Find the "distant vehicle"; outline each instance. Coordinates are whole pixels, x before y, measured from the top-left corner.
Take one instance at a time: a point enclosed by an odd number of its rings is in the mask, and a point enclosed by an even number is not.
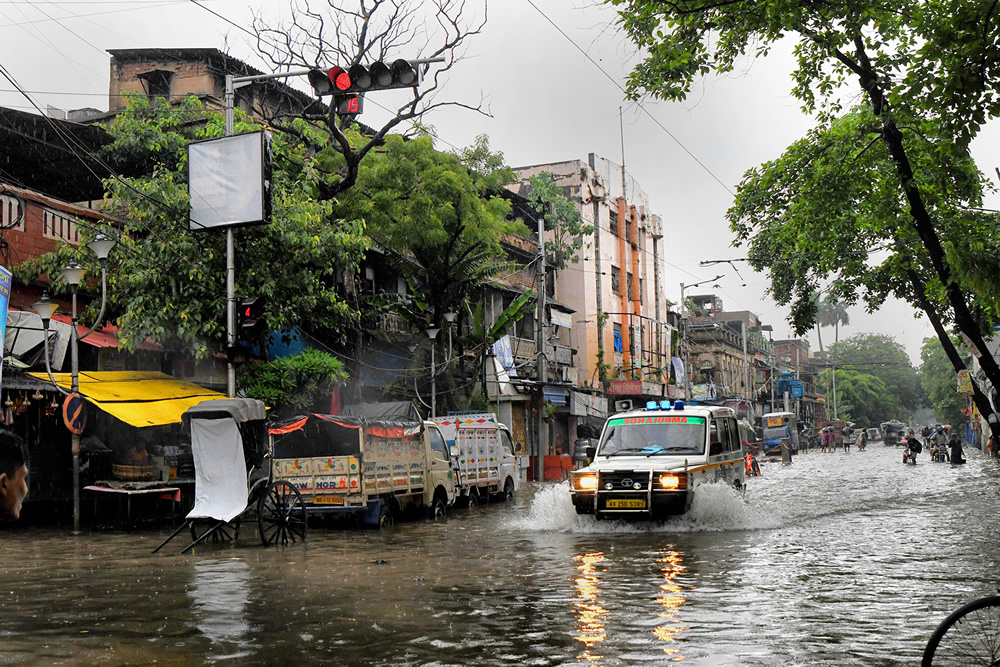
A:
[[[446,440],[457,473],[456,488],[457,500],[462,505],[469,506],[488,501],[491,497],[510,501],[519,487],[519,477],[512,439],[508,428],[491,413],[459,413],[453,415],[432,417],[431,421],[439,427]]]
[[[900,443],[901,440],[905,438],[906,429],[906,425],[898,421],[892,420],[882,423],[882,432],[884,444],[888,446],[894,446]]]
[[[876,427],[877,428],[870,428],[866,429],[867,436],[869,441],[878,441],[882,439],[882,434],[880,429]]]
[[[571,499],[578,514],[594,514],[596,518],[637,519],[655,519],[687,512],[701,485],[717,482],[730,484],[742,491],[745,483],[745,466],[736,413],[732,408],[716,406],[686,406],[681,400],[671,404],[664,401],[647,403],[646,408],[617,414],[609,418],[604,427],[598,446],[589,453],[592,463],[572,473]]]
[[[799,446],[796,414],[792,412],[774,412],[764,414],[761,419],[764,427],[762,451],[766,455],[772,455],[781,456],[781,444],[782,440],[786,441],[792,452],[796,452]]]

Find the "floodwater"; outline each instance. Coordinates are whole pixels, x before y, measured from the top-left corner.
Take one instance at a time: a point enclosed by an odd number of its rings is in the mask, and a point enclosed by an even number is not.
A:
[[[389,532],[316,528],[303,545],[264,548],[248,525],[235,544],[208,545],[178,556],[187,542],[180,536],[158,554],[149,553],[170,531],[88,532],[73,537],[66,530],[21,528],[0,532],[0,664],[118,664],[559,665],[878,665],[917,664],[927,639],[938,622],[961,603],[998,589],[1000,465],[968,449],[966,466],[931,463],[925,449],[916,466],[903,466],[899,449],[873,442],[865,452],[800,454],[789,467],[767,462],[742,499],[723,486],[703,492],[689,515],[657,526],[597,521],[574,514],[566,482],[528,485],[513,503],[453,511],[446,523],[399,523]]]

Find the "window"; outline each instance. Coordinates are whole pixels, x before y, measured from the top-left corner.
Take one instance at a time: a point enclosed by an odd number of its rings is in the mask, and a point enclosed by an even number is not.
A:
[[[613,326],[613,339],[614,351],[622,354],[623,350],[622,325],[616,322]]]
[[[0,228],[7,230],[11,229],[23,232],[25,230],[24,221],[24,211],[18,198],[7,195],[0,195]]]
[[[449,452],[444,438],[439,430],[433,426],[428,428],[431,450],[436,456],[434,457],[445,461],[449,461]]]
[[[501,443],[506,453],[512,456],[516,455],[515,454],[515,449],[510,436],[508,432],[503,429],[499,430],[500,435]]]
[[[610,220],[609,224],[609,228],[613,235],[618,236],[618,216],[616,208],[609,208],[609,216]]]
[[[173,72],[162,70],[154,70],[139,75],[138,77],[143,83],[147,96],[151,99],[157,97],[170,98],[170,87],[173,75]]]
[[[626,293],[629,299],[634,299],[633,284],[633,277],[632,273],[627,273],[626,278]]]
[[[644,297],[643,280],[641,277],[639,280],[639,300],[640,304],[644,304]]]
[[[43,214],[43,237],[58,240],[63,240],[73,245],[78,245],[80,238],[79,231],[74,220],[65,214],[48,209],[44,209]]]
[[[611,280],[612,292],[616,294],[620,294],[620,268],[613,266],[611,268]]]
[[[632,229],[632,225],[630,224],[626,224],[625,227],[625,238],[626,242],[631,242],[632,238],[632,234],[631,233]]]

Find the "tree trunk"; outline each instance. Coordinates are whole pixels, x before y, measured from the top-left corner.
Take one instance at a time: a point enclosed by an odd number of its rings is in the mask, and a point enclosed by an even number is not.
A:
[[[945,352],[956,371],[967,370],[966,366],[962,358],[944,327],[936,311],[926,297],[925,285],[915,271],[911,269],[906,271],[918,303],[929,319]],[[973,380],[973,401],[980,413],[987,416],[993,414],[993,407],[989,398],[980,389],[977,383]],[[987,419],[994,443],[1000,443],[1000,421]],[[996,445],[992,454],[996,456]]]
[[[819,321],[817,318],[816,325],[817,336],[818,342],[819,350],[821,354],[824,352],[821,334],[821,326]]]
[[[917,187],[912,168],[905,150],[902,133],[889,114],[888,104],[878,83],[878,79],[867,57],[861,37],[855,37],[861,86],[869,98],[875,115],[883,119],[882,139],[895,165],[900,182],[909,204],[913,227],[917,232],[928,254],[931,264],[945,289],[948,301],[952,308],[957,329],[966,335],[978,352],[982,370],[994,387],[1000,388],[1000,367],[989,352],[981,333],[979,324],[969,309],[964,295],[952,277],[944,252],[930,216]],[[997,417],[990,405],[988,411],[984,413],[992,429]]]

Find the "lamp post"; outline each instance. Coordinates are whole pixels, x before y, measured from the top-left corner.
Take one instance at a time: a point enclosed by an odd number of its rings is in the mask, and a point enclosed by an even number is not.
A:
[[[71,389],[68,393],[61,389],[55,381],[51,371],[48,347],[48,335],[49,323],[59,305],[50,300],[47,291],[43,292],[42,299],[30,307],[42,318],[44,340],[43,345],[45,352],[46,370],[53,385],[64,394],[76,394],[79,390],[79,341],[92,333],[102,321],[106,305],[106,269],[108,255],[116,242],[99,232],[87,246],[93,252],[100,262],[102,287],[100,312],[93,326],[81,336],[78,329],[77,306],[78,287],[87,271],[74,260],[61,270],[62,277],[70,287],[71,295]],[[73,432],[71,439],[73,478],[73,511],[74,531],[80,531],[80,434]]]
[[[431,341],[431,417],[436,416],[436,372],[435,349],[435,340],[440,330],[438,327],[432,326],[425,327],[425,333]]]
[[[719,279],[724,276],[720,274],[713,278],[688,285],[680,282],[680,301],[681,311],[680,315],[682,327],[682,339],[684,342],[685,364],[685,399],[690,401],[692,390],[691,382],[692,370],[690,366],[690,356],[689,349],[690,345],[688,336],[689,323],[685,317],[685,298],[684,293],[686,288],[693,288]]]
[[[450,360],[452,356],[452,325],[455,321],[457,317],[457,313],[453,311],[448,311],[443,314],[444,319],[448,324],[448,340],[449,344],[448,353],[448,359]]]
[[[769,393],[769,405],[768,412],[773,412],[774,394],[775,390],[774,379],[774,362],[773,339],[773,325],[766,324],[761,327],[761,331],[767,331],[769,334],[769,382],[771,386]]]

